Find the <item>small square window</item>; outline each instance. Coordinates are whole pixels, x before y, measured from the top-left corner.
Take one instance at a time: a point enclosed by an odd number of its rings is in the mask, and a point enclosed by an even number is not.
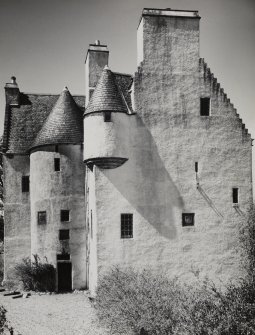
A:
[[[70,254],[66,253],[62,253],[64,254],[57,254],[57,260],[70,260]]]
[[[234,204],[238,204],[239,200],[238,202],[239,198],[238,200],[238,188],[233,188],[232,190],[232,194],[233,202]]]
[[[210,98],[208,97],[203,97],[205,98],[200,98],[200,115],[203,116],[209,116],[210,114]]]
[[[54,170],[56,171],[60,171],[60,158],[54,158]]]
[[[104,113],[104,122],[111,122],[111,112],[108,111]]]
[[[47,222],[46,211],[42,211],[38,212],[38,223],[39,225],[44,224],[48,223]]]
[[[69,230],[65,229],[66,230],[59,230],[59,240],[69,240]]]
[[[61,222],[66,222],[70,221],[69,210],[61,210],[60,214],[61,218]]]
[[[22,192],[29,192],[29,176],[22,176]]]
[[[121,238],[133,238],[133,214],[121,214]]]
[[[183,227],[188,226],[194,226],[194,215],[196,214],[192,213],[182,213],[182,225]]]

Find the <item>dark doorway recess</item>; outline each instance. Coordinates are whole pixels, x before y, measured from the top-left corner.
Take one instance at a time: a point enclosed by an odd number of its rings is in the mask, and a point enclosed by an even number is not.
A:
[[[67,292],[72,290],[72,266],[71,262],[58,262],[57,264],[58,282],[58,291],[61,292]]]

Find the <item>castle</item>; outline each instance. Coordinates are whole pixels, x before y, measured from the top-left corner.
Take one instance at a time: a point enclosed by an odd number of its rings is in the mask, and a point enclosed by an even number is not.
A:
[[[86,288],[94,291],[100,276],[112,266],[143,268],[166,272],[170,276],[176,276],[189,281],[195,272],[223,282],[239,276],[238,229],[240,218],[247,210],[252,199],[252,139],[232,104],[203,59],[199,56],[199,27],[200,17],[197,11],[162,9],[144,9],[137,29],[137,69],[134,76],[112,72],[108,66],[109,50],[98,41],[89,46],[85,62],[86,78],[86,96],[72,96],[66,87],[60,95],[32,94],[20,92],[15,76],[5,87],[6,104],[3,146],[5,233],[5,282],[15,280],[14,266],[24,258],[35,254],[53,264],[57,270],[57,287],[58,291]]]

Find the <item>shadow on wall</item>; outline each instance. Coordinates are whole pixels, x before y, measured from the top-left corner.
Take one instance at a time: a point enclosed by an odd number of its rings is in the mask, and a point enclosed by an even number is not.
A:
[[[174,210],[175,207],[179,209],[183,208],[183,201],[177,188],[171,178],[158,152],[157,146],[150,132],[145,125],[142,120],[138,115],[133,115],[129,117],[128,132],[128,139],[129,144],[128,151],[128,160],[125,164],[118,168],[110,170],[100,170],[138,213],[163,236],[168,239],[173,239],[176,235],[176,230]],[[164,142],[162,145],[167,146]]]

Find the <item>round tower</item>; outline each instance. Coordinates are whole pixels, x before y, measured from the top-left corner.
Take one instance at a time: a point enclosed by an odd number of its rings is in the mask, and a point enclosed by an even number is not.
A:
[[[83,125],[82,112],[75,102],[69,91],[66,87],[59,97],[54,107],[48,116],[30,149],[30,175],[31,209],[31,254],[37,254],[41,260],[46,260],[57,267],[58,290],[68,290],[76,288],[84,288],[86,284],[86,256],[84,198],[84,177],[85,171],[83,161]]]
[[[106,65],[85,111],[84,118],[84,162],[89,166],[97,165],[99,168],[108,169],[117,168],[127,161],[128,157],[127,152],[128,152],[127,148],[129,143],[129,109],[122,92],[116,83],[115,76]]]

